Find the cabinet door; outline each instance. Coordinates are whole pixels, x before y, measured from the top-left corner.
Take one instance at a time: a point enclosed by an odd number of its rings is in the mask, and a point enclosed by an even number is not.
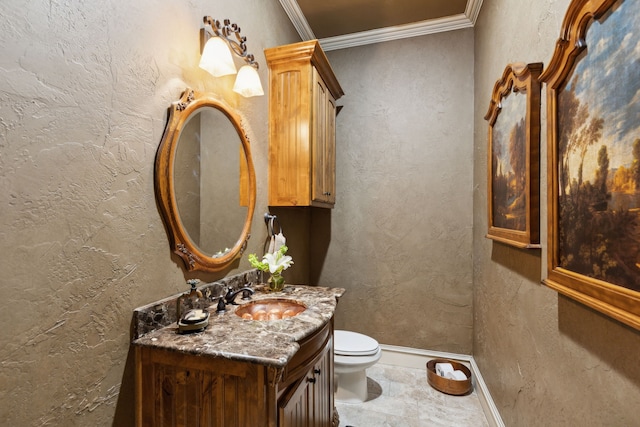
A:
[[[285,65],[280,64],[270,69],[269,108],[269,171],[268,182],[270,206],[310,206],[311,171],[310,130],[312,104],[310,65],[299,64]]]
[[[292,390],[290,394],[281,399],[278,406],[278,427],[313,427],[312,423],[313,409],[311,405],[313,404],[313,384],[309,375],[305,375]]]
[[[331,205],[335,204],[335,120],[336,112],[335,101],[326,85],[315,68],[313,68],[313,107],[312,140],[312,201]]]
[[[334,400],[334,384],[333,359],[333,339],[331,339],[323,351],[323,355],[314,367],[313,372],[315,380],[313,391],[312,402],[313,413],[311,425],[315,427],[331,427],[333,422]]]
[[[303,376],[287,395],[279,401],[279,427],[331,427],[333,422],[334,400],[333,344],[333,338],[330,339],[320,353],[320,357],[310,370]]]

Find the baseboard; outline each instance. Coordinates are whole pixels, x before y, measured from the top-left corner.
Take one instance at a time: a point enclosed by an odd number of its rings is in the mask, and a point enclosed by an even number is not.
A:
[[[498,410],[491,396],[487,386],[477,365],[474,358],[470,357],[471,370],[476,380],[476,388],[482,406],[488,421],[492,427],[505,427]]]
[[[382,355],[379,363],[395,366],[399,366],[426,370],[426,364],[430,359],[437,358],[444,358],[454,360],[463,363],[469,367],[473,375],[472,382],[476,391],[488,422],[491,427],[504,427],[503,421],[491,396],[487,386],[473,357],[469,355],[451,353],[380,344]]]

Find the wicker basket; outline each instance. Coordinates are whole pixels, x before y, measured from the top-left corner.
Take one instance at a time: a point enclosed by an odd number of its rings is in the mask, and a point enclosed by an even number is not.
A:
[[[426,363],[427,371],[427,380],[430,385],[437,390],[450,395],[463,395],[469,393],[472,388],[471,371],[464,365],[455,361],[447,359],[433,359]],[[450,363],[453,367],[454,370],[460,370],[467,376],[467,380],[454,380],[445,378],[438,375],[435,370],[436,363]]]

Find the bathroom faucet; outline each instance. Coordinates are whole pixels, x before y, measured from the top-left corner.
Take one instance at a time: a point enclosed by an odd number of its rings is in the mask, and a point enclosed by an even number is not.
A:
[[[235,291],[230,287],[228,288],[225,296],[221,296],[218,300],[216,312],[218,313],[222,313],[226,311],[226,304],[239,305],[233,301],[239,293],[243,293],[242,299],[247,300],[251,299],[250,295],[254,294],[254,290],[247,285],[243,286],[245,287],[240,288]]]
[[[240,293],[243,293],[242,299],[247,300],[251,299],[250,294],[254,294],[254,290],[246,285],[245,286],[235,291],[232,291],[232,288],[229,288],[225,298],[226,303],[229,304],[238,305],[234,301],[236,296]]]

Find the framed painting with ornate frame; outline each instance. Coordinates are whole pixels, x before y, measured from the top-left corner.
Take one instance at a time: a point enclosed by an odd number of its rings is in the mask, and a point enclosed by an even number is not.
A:
[[[547,84],[548,168],[548,252],[546,285],[557,291],[634,328],[640,329],[640,68],[640,19],[640,2],[632,0],[572,0],[566,13],[552,59],[540,80]]]
[[[539,239],[539,223],[540,105],[541,87],[538,78],[542,71],[542,63],[522,64],[507,64],[501,78],[495,83],[488,111],[484,118],[489,121],[488,150],[488,233],[486,237],[521,248],[540,248]]]

